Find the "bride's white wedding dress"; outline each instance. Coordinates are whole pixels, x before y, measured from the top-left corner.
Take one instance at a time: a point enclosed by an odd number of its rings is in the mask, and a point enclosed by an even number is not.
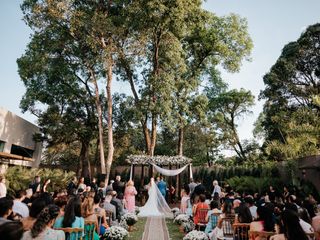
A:
[[[155,216],[159,216],[172,217],[172,215],[171,210],[154,181],[153,177],[150,182],[150,187],[148,191],[149,198],[148,199],[144,206],[139,209],[140,211],[138,215],[139,216],[144,217]]]

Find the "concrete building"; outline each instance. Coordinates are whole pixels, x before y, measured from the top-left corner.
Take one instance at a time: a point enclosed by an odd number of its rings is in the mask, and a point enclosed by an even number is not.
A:
[[[12,113],[0,107],[0,161],[1,167],[0,172],[3,172],[10,165],[19,165],[31,167],[38,167],[40,163],[42,148],[42,142],[35,142],[33,139],[34,134],[40,132],[39,128],[35,125]]]

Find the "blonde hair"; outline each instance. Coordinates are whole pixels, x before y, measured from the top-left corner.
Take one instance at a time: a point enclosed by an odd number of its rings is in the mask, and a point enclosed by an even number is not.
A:
[[[127,183],[127,186],[134,186],[134,182],[131,180],[130,179]]]
[[[93,209],[94,203],[94,199],[91,197],[86,197],[83,202],[82,205],[82,216],[85,218],[92,214],[94,211],[94,207]]]

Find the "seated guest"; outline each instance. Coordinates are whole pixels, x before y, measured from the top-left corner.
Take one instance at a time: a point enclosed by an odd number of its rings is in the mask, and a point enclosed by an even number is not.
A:
[[[124,213],[124,207],[122,202],[123,201],[118,198],[118,195],[116,191],[112,191],[112,199],[110,203],[114,205],[116,208],[117,218],[120,222],[121,217]],[[123,196],[122,193],[119,193],[119,195]]]
[[[71,197],[65,207],[64,212],[64,216],[57,218],[54,224],[54,228],[65,228],[69,227],[74,228],[84,228],[84,219],[81,214],[81,203],[79,197]]]
[[[210,204],[210,209],[207,214],[206,219],[207,223],[208,222],[205,229],[205,233],[209,234],[217,225],[218,221],[219,214],[222,212],[218,209],[218,202],[216,201],[212,201]]]
[[[274,222],[273,213],[270,209],[264,206],[259,206],[257,209],[257,213],[258,219],[255,221],[251,222],[250,227],[250,231],[265,231],[274,232],[275,230]]]
[[[103,235],[105,231],[106,228],[108,228],[106,217],[106,210],[100,207],[101,200],[101,196],[98,194],[96,194],[94,198],[94,207],[93,205],[94,213],[97,215],[98,219],[98,227],[100,235]]]
[[[66,204],[67,206],[68,201],[68,197],[64,195],[58,197],[54,200],[54,204],[58,206],[60,208],[60,212],[57,218],[62,217],[60,216],[64,216],[65,208]]]
[[[106,194],[105,200],[104,203],[104,209],[107,211],[112,212],[112,220],[115,221],[116,219],[116,208],[112,203],[111,205],[112,195],[112,191],[108,191]]]
[[[193,219],[195,224],[198,224],[199,222],[200,214],[200,210],[203,209],[209,209],[208,203],[207,205],[205,202],[206,198],[204,194],[201,194],[199,197],[198,203],[194,204],[193,209],[193,214],[194,218]]]
[[[95,227],[96,231],[94,233],[94,239],[92,240],[99,240],[99,235],[96,233],[99,232],[98,223],[98,218],[96,214],[94,212],[94,202],[93,198],[89,197],[88,197],[86,198],[85,198],[82,204],[82,216],[83,216],[85,221],[91,221],[95,222]],[[90,226],[85,226],[85,228],[88,227],[90,228]]]
[[[233,209],[236,215],[238,213],[238,209],[241,203],[241,200],[237,199],[236,198],[233,202]]]
[[[302,240],[308,240],[308,237],[302,228],[299,222],[299,218],[296,212],[295,212],[291,210],[286,210],[282,212],[281,217],[281,221],[282,227],[279,228],[282,230],[282,233],[275,235],[270,238],[270,240],[293,240],[297,239]]]
[[[80,192],[84,192],[86,188],[86,184],[84,182],[84,177],[81,177],[79,180],[78,187],[77,189],[79,193],[80,190]]]
[[[313,233],[314,231],[311,225],[312,224],[310,224],[302,219],[299,215],[299,213],[297,205],[293,203],[289,203],[285,205],[285,209],[288,210],[290,210],[296,213],[299,218],[299,222],[301,226],[305,233]],[[300,213],[302,212],[301,210]]]
[[[26,196],[24,200],[22,202],[29,206],[31,205],[32,199],[31,200],[33,193],[31,188],[30,188],[26,190]]]
[[[76,192],[77,188],[77,177],[73,177],[71,182],[68,184],[67,188],[67,192],[70,194],[74,194]]]
[[[46,203],[43,199],[39,198],[37,199],[35,199],[32,203],[29,214],[29,217],[22,219],[21,223],[22,221],[24,231],[27,231],[31,229],[34,224],[35,220],[36,222],[37,217],[42,210],[43,210],[46,205]]]
[[[65,236],[64,232],[60,230],[56,230],[52,229],[52,226],[55,220],[59,213],[59,207],[55,205],[48,205],[50,206],[44,208],[40,213],[37,218],[32,228],[28,231],[23,234],[22,240],[45,240],[43,239],[50,240],[64,240]]]
[[[19,240],[22,238],[24,230],[23,229],[22,223],[17,221],[10,221],[3,223],[0,227],[0,235],[1,239],[8,240]]]
[[[26,191],[24,190],[20,190],[16,192],[16,195],[14,201],[13,207],[12,209],[15,214],[19,214],[22,218],[27,218],[29,215],[29,210],[28,206],[25,203],[21,202],[25,199],[26,195]]]
[[[11,214],[12,213],[13,201],[10,199],[6,197],[2,197],[4,198],[0,198],[0,225],[1,225],[7,222],[10,222],[10,220],[8,220],[8,218]]]
[[[251,223],[253,219],[251,214],[250,210],[245,203],[241,203],[238,208],[238,213],[236,215],[235,222],[238,223]]]
[[[44,183],[41,189],[41,192],[48,192],[48,186],[51,182],[51,180],[50,179],[46,179],[44,182]]]

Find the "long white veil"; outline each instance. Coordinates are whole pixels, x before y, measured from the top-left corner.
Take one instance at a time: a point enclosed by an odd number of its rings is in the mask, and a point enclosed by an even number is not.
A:
[[[138,215],[141,216],[145,217],[152,216],[159,216],[172,217],[172,212],[165,199],[162,195],[160,191],[155,183],[153,178],[151,178],[150,185],[150,187],[148,191],[149,198],[145,205],[139,209],[140,211]]]

